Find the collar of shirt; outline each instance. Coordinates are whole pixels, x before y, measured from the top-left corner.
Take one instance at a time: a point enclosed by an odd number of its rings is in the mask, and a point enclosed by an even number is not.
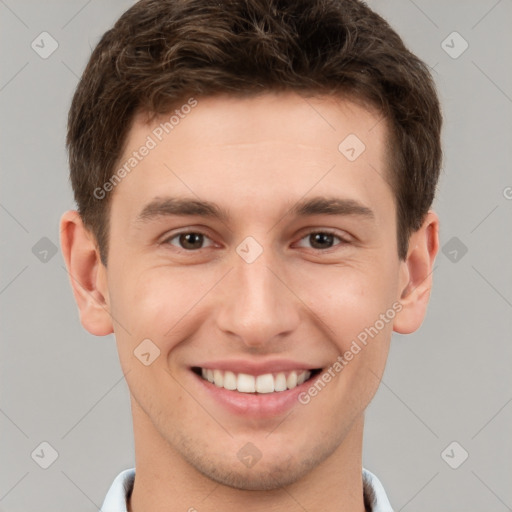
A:
[[[131,468],[123,471],[115,478],[106,496],[101,508],[101,512],[127,512],[127,501],[132,491],[135,477],[135,468]],[[362,472],[363,480],[364,501],[367,512],[393,512],[385,491],[381,483],[377,477],[369,471],[363,468]]]

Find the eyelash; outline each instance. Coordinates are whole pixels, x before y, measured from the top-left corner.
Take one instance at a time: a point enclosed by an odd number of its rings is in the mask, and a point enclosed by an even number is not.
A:
[[[303,235],[299,241],[301,241],[307,238],[313,234],[323,234],[331,236],[338,239],[340,243],[326,249],[320,249],[310,248],[316,252],[326,252],[334,250],[337,246],[341,246],[348,245],[350,241],[338,235],[334,232],[329,230],[311,230]],[[161,243],[171,245],[170,241],[182,235],[192,234],[201,235],[211,240],[209,236],[205,233],[199,230],[195,230],[191,231],[184,231],[176,233],[166,239]],[[180,251],[193,253],[208,248],[206,247],[202,247],[199,249],[186,249],[179,247],[174,246]]]

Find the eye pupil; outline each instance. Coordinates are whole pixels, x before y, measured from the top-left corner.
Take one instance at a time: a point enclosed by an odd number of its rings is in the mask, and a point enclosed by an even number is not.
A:
[[[196,249],[201,248],[203,241],[203,235],[199,233],[187,233],[180,235],[180,244],[185,248],[189,248]]]
[[[311,235],[310,234],[312,245],[313,247],[321,249],[326,247],[323,244],[327,243],[330,247],[332,245],[333,241],[334,235],[327,233],[315,233]],[[316,243],[320,243],[320,247],[315,247]]]
[[[178,243],[181,248],[187,250],[197,250],[202,249],[205,241],[205,235],[200,232],[189,232],[191,231],[178,234],[173,238],[178,239]],[[329,249],[334,246],[334,239],[339,238],[339,237],[328,232],[320,231],[312,232],[308,235],[310,245],[313,249],[322,250]]]

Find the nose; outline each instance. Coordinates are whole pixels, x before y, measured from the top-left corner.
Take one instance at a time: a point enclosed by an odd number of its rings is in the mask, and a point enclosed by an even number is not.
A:
[[[235,253],[233,260],[234,267],[229,273],[221,286],[216,322],[218,327],[224,335],[228,334],[252,350],[268,351],[270,345],[297,329],[300,321],[300,301],[290,285],[290,272],[285,271],[285,265],[275,257],[270,249],[265,249],[255,261],[249,263]]]

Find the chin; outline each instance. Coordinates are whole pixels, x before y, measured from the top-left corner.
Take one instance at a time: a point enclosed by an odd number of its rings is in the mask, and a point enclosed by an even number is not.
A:
[[[288,486],[297,482],[319,465],[332,453],[332,446],[320,446],[311,453],[309,458],[296,456],[289,453],[276,453],[265,455],[251,467],[247,467],[240,461],[229,461],[225,454],[210,454],[206,456],[197,452],[185,454],[185,458],[196,470],[209,479],[225,486],[240,490],[255,491],[270,491],[280,489],[284,486]]]
[[[222,485],[240,490],[255,491],[267,491],[278,490],[285,486],[291,485],[299,480],[310,471],[310,467],[302,466],[285,464],[281,466],[275,465],[267,470],[263,465],[258,469],[255,467],[249,469],[243,468],[239,469],[219,467],[205,471],[206,468],[196,468],[208,478]]]

